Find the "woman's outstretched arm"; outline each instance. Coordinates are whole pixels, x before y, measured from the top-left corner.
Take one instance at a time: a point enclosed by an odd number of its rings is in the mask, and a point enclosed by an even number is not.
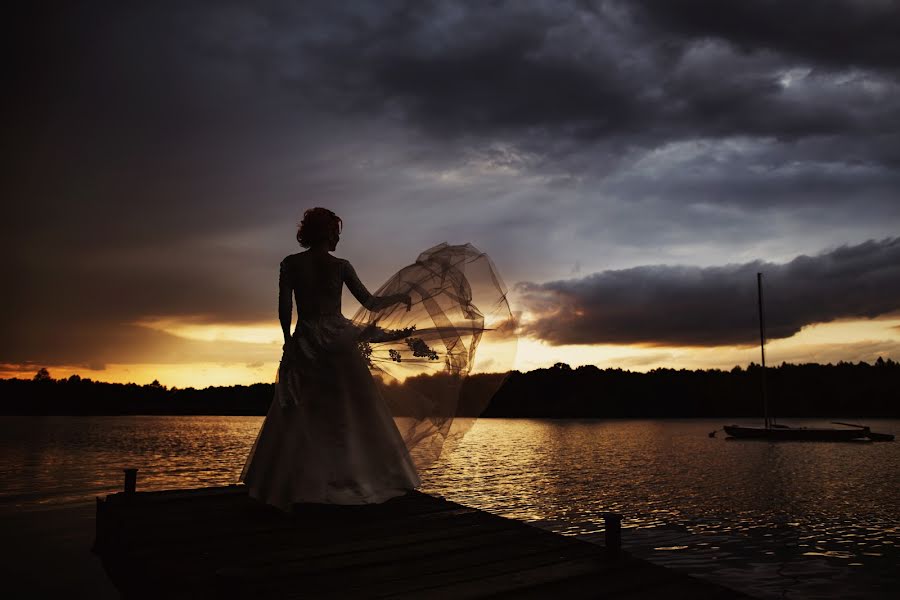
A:
[[[293,290],[287,270],[288,268],[284,261],[280,264],[279,279],[278,306],[278,314],[286,345],[291,339],[292,311],[293,300],[292,295]]]
[[[408,311],[411,304],[411,300],[409,294],[397,294],[386,296],[376,296],[371,294],[360,280],[351,264],[345,260],[343,271],[343,279],[348,288],[356,299],[367,309],[374,312],[399,303],[405,303]]]

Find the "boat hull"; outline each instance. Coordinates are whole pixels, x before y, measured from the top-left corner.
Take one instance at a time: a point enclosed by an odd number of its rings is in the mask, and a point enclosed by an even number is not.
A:
[[[724,426],[724,430],[728,436],[740,439],[765,439],[775,441],[785,440],[810,441],[848,441],[867,438],[869,431],[868,427],[849,429],[822,428],[808,427],[772,427],[772,428],[731,425],[732,426]]]

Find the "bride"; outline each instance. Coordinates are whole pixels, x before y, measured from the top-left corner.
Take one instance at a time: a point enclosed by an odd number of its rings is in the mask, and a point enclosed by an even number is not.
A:
[[[329,209],[307,209],[297,231],[297,240],[306,251],[287,256],[279,266],[279,318],[284,336],[283,355],[276,378],[275,397],[240,476],[252,497],[286,511],[295,503],[359,504],[379,503],[420,486],[418,471],[436,460],[447,443],[460,438],[502,379],[496,376],[467,391],[463,381],[474,364],[475,350],[487,331],[503,337],[506,357],[513,330],[505,289],[488,258],[470,245],[450,246],[444,243],[421,254],[416,263],[401,270],[373,295],[363,286],[350,262],[331,255],[340,240],[342,220]],[[351,321],[341,314],[341,295],[344,284],[363,307]],[[495,327],[489,329],[476,301],[488,306],[487,316]],[[295,330],[291,333],[293,301],[299,313]]]

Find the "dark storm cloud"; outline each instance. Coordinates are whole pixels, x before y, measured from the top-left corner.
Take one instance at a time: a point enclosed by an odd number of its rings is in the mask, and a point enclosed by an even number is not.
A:
[[[895,75],[878,71],[847,73],[841,64],[826,60],[836,45],[820,40],[823,59],[811,55],[799,60],[774,38],[777,32],[786,42],[796,33],[799,45],[814,47],[817,36],[840,32],[835,43],[868,60],[857,61],[862,68],[897,64],[897,38],[892,38],[900,12],[894,3],[875,10],[839,2],[840,11],[815,11],[811,7],[782,9],[775,3],[740,3],[734,16],[730,4],[711,4],[709,28],[721,21],[721,34],[688,25],[692,14],[702,21],[699,2],[686,2],[685,24],[675,20],[680,3],[598,3],[591,11],[573,3],[540,4],[475,3],[459,4],[417,3],[367,19],[351,14],[330,12],[331,22],[343,35],[305,38],[301,43],[303,68],[295,75],[284,72],[285,85],[349,111],[377,113],[404,119],[439,137],[505,137],[548,158],[602,141],[621,147],[647,147],[682,138],[757,136],[797,139],[813,136],[850,136],[877,137],[897,130],[900,122]],[[744,38],[757,40],[767,52],[746,53]],[[767,24],[773,35],[753,32]],[[671,21],[672,31],[659,33]]]
[[[725,40],[746,51],[766,50],[787,54],[817,64],[840,67],[872,67],[896,70],[900,64],[900,4],[894,0],[875,1],[863,0],[793,0],[789,2],[749,0],[718,1],[714,0],[628,0],[625,4],[637,14],[639,23],[650,25],[657,34],[674,37],[702,38],[709,37]]]
[[[647,266],[597,273],[585,278],[544,283],[521,283],[516,288],[524,304],[536,315],[533,321],[523,326],[525,333],[553,344],[622,344],[687,345],[706,346],[754,343],[758,341],[757,317],[756,272],[763,272],[768,338],[790,338],[804,326],[844,318],[873,318],[900,310],[900,237],[838,248],[815,256],[800,256],[783,265],[759,261],[718,267]]]
[[[899,7],[894,3],[810,3],[646,2],[578,3],[395,2],[360,4],[263,2],[244,5],[197,2],[138,6],[101,3],[104,9],[69,9],[38,28],[38,40],[27,43],[25,69],[40,70],[37,87],[43,101],[76,106],[93,118],[91,125],[139,128],[138,143],[161,143],[196,132],[208,137],[226,121],[238,126],[251,116],[251,128],[265,111],[349,115],[409,124],[442,139],[509,141],[537,153],[537,162],[584,151],[601,140],[618,148],[647,148],[673,140],[744,135],[796,139],[814,136],[882,137],[897,133],[900,113],[895,75],[877,68],[897,64]],[[845,64],[827,60],[831,56],[862,56]],[[810,51],[799,55],[785,46],[791,40]],[[65,62],[46,48],[65,48]]]

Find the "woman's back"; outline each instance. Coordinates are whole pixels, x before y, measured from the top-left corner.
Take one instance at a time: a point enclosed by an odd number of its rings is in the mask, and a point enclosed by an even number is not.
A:
[[[341,295],[344,276],[344,265],[346,261],[321,252],[307,251],[287,256],[281,263],[279,284],[284,287],[290,287],[293,291],[297,306],[299,319],[307,319],[329,315],[341,314]]]
[[[283,289],[288,288],[293,290],[298,312],[299,319],[308,320],[323,316],[341,315],[341,303],[342,285],[346,284],[353,295],[363,306],[373,309],[385,304],[395,303],[409,297],[405,295],[386,298],[374,298],[361,282],[352,266],[347,260],[334,257],[326,252],[307,251],[287,256],[280,265],[279,285]]]

